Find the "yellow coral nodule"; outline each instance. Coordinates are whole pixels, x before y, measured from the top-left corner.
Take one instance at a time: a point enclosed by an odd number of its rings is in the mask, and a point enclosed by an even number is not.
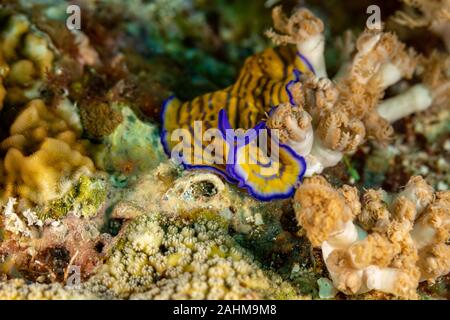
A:
[[[12,125],[10,131],[12,135],[0,144],[6,152],[3,162],[5,179],[3,197],[15,196],[16,191],[20,197],[27,200],[31,204],[43,205],[62,196],[68,190],[65,181],[78,181],[79,177],[84,174],[92,175],[96,170],[93,162],[84,151],[83,141],[78,139],[78,133],[56,112],[47,108],[41,100],[32,100],[18,116]]]

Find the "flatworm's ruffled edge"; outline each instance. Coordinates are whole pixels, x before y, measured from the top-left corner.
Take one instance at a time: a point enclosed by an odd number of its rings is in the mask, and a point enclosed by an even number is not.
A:
[[[227,173],[232,177],[238,181],[238,187],[246,189],[254,198],[263,201],[269,201],[279,199],[283,199],[291,197],[295,191],[295,187],[300,183],[306,171],[306,162],[304,158],[296,153],[292,148],[287,145],[279,143],[279,147],[285,149],[296,161],[302,169],[295,182],[286,192],[282,193],[262,194],[255,190],[252,185],[248,184],[240,174],[236,172],[236,163],[228,164],[226,165]],[[232,129],[225,110],[222,108],[219,112],[219,129],[223,136],[224,140],[228,142],[225,137],[226,129]],[[255,134],[254,136],[246,137],[247,139],[236,140],[236,144],[231,145],[230,154],[235,161],[238,149],[242,148],[258,137]],[[258,134],[260,130],[266,129],[266,122],[262,121],[253,128]]]
[[[163,148],[163,149],[166,154],[166,155],[170,157],[171,153],[170,154],[170,149],[166,140],[167,139],[167,135],[168,133],[165,127],[165,120],[166,116],[167,108],[170,103],[175,97],[176,96],[172,95],[163,102],[162,109],[160,115],[161,130],[160,134],[160,138]]]
[[[303,157],[297,154],[293,149],[286,145],[280,143],[280,148],[285,148],[288,152],[296,161],[300,165],[302,169],[301,173],[297,177],[296,181],[285,193],[275,193],[263,194],[257,191],[251,184],[247,184],[241,176],[236,171],[236,163],[226,164],[226,170],[224,171],[217,168],[217,167],[205,165],[192,165],[185,162],[182,157],[179,159],[184,169],[195,169],[211,171],[223,177],[227,182],[235,184],[239,187],[247,190],[251,196],[261,201],[269,201],[279,199],[285,199],[291,197],[295,190],[296,185],[300,182],[303,177],[306,170],[306,163]],[[226,140],[226,130],[232,128],[225,110],[221,109],[219,112],[218,123],[218,128],[222,134],[225,142],[229,144],[230,148],[229,155],[236,159],[238,149],[245,146],[255,139],[257,135],[250,136],[242,139],[237,139],[234,141],[230,142]],[[171,96],[164,102],[161,113],[161,119],[162,127],[160,136],[164,151],[171,158],[171,154],[167,138],[168,133],[164,126],[167,109],[170,103],[175,97]],[[253,128],[258,134],[261,129],[266,129],[266,125],[264,121],[259,123]]]
[[[160,134],[160,138],[164,151],[169,158],[171,158],[171,153],[169,145],[167,140],[168,138],[168,132],[165,126],[165,122],[166,114],[168,107],[175,97],[176,96],[172,95],[163,102],[162,111],[161,109],[160,119],[162,127]],[[184,169],[195,169],[211,171],[219,175],[224,178],[227,182],[235,184],[239,182],[238,180],[228,175],[226,169],[224,172],[216,167],[212,166],[204,165],[192,165],[188,163],[181,156],[178,160]]]
[[[224,108],[219,111],[218,120],[218,128],[222,135],[223,139],[227,142],[232,143],[236,142],[237,146],[246,145],[252,141],[258,136],[259,132],[260,131],[266,129],[266,122],[264,121],[260,121],[256,126],[252,128],[252,129],[257,133],[251,136],[245,136],[245,138],[238,138],[233,141],[229,141],[227,140],[226,131],[229,130],[234,130],[231,126],[226,112]]]
[[[304,158],[296,153],[292,148],[284,144],[280,144],[278,147],[286,149],[288,153],[292,156],[301,167],[302,169],[300,173],[297,177],[295,182],[286,192],[282,193],[261,193],[256,190],[252,185],[245,182],[243,178],[239,178],[240,183],[240,187],[244,188],[248,191],[250,195],[257,199],[261,201],[269,201],[273,200],[290,198],[295,191],[296,186],[300,183],[306,171],[307,166]],[[235,168],[237,164],[234,164],[231,169],[236,177],[240,177]],[[237,154],[237,148],[236,151]]]
[[[290,104],[294,107],[295,103],[291,89],[292,85],[293,85],[300,82],[300,78],[303,73],[299,70],[296,68],[293,69],[294,79],[290,80],[286,85],[285,88],[288,96]],[[297,55],[306,65],[311,72],[315,75],[316,73],[314,68],[307,58],[298,51],[297,50]],[[273,110],[272,108],[271,113]]]
[[[237,148],[240,146],[245,146],[256,138],[257,138],[259,131],[266,128],[266,123],[263,121],[259,122],[253,129],[255,130],[256,134],[251,136],[246,136],[240,139],[235,137],[234,141],[228,141],[226,133],[227,130],[234,130],[230,123],[225,109],[220,109],[218,116],[218,128],[221,133],[223,138],[225,142],[229,147],[229,151],[227,159],[226,170],[228,176],[236,181],[238,187],[243,188],[244,186],[244,181],[237,175],[233,169],[235,163],[228,163],[230,158],[235,162]]]
[[[316,75],[315,69],[314,68],[307,58],[302,54],[298,51],[297,50],[297,55],[307,66],[314,75]]]
[[[293,85],[300,82],[300,77],[302,74],[302,72],[300,70],[296,69],[293,70],[294,75],[294,79],[289,81],[286,85],[285,89],[289,98],[289,101],[292,106],[296,105],[295,104],[295,103],[291,89],[292,85]],[[269,115],[273,112],[273,109],[270,110]]]

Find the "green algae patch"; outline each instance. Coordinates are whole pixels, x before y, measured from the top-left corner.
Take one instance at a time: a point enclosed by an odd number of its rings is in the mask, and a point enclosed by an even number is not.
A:
[[[123,106],[121,110],[122,114],[123,120],[110,135],[104,139],[104,147],[97,155],[96,159],[99,166],[103,169],[109,172],[113,172],[121,182],[120,186],[126,186],[127,177],[156,168],[159,163],[165,159],[165,155],[160,140],[159,130],[156,125],[150,123],[146,123],[140,120],[128,106]]]
[[[65,217],[70,212],[74,212],[75,214],[85,218],[90,218],[95,216],[106,199],[107,193],[107,187],[105,181],[99,178],[95,177],[82,176],[74,187],[73,187],[62,197],[49,203],[45,208],[38,210],[37,214],[39,219],[42,220],[50,219],[59,220]]]

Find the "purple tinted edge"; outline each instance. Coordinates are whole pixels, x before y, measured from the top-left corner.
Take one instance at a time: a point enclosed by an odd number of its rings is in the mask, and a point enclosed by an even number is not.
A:
[[[294,84],[299,82],[300,81],[301,71],[297,69],[294,69],[293,71],[295,79],[289,81],[286,85],[285,88],[289,98],[290,103],[293,107],[295,104],[295,102],[292,94],[290,90],[290,87]],[[272,113],[272,110],[271,111]],[[269,114],[270,116],[270,113]]]
[[[307,58],[298,51],[297,54],[300,58],[302,61],[306,63],[311,72],[313,72],[313,74],[317,74],[316,73],[314,68]]]
[[[162,111],[161,109],[160,119],[162,126],[161,132],[160,134],[160,138],[164,151],[169,158],[171,157],[171,153],[167,141],[167,131],[164,125],[166,116],[167,108],[170,103],[176,96],[172,95],[163,102]],[[218,174],[224,178],[227,182],[234,183],[238,182],[234,178],[227,175],[227,173],[222,171],[215,167],[206,165],[191,165],[185,162],[182,157],[180,157],[181,163],[184,169],[202,169],[212,171]]]
[[[161,126],[162,126],[160,134],[160,138],[163,148],[164,151],[169,158],[170,158],[170,149],[166,141],[167,130],[166,129],[164,123],[165,125],[165,118],[168,104],[176,97],[172,95],[163,102],[162,109],[160,115]]]
[[[262,195],[255,190],[249,185],[244,182],[242,178],[238,178],[242,183],[242,187],[248,191],[250,195],[257,199],[261,201],[268,201],[288,198],[292,196],[295,190],[295,186],[301,181],[306,171],[306,162],[304,158],[296,153],[292,148],[284,144],[280,144],[280,147],[285,148],[300,164],[302,168],[301,172],[298,176],[296,181],[288,191],[284,193]],[[233,173],[237,176],[234,166],[232,169]]]

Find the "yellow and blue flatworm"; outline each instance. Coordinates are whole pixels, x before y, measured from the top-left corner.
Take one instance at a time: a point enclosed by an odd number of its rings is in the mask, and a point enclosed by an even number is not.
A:
[[[303,158],[288,146],[280,143],[278,150],[279,155],[276,160],[264,154],[258,145],[256,137],[238,136],[232,141],[226,139],[226,131],[230,129],[255,129],[257,133],[266,128],[263,119],[273,108],[283,103],[293,103],[289,89],[290,85],[298,81],[301,73],[314,72],[313,67],[302,55],[289,46],[269,48],[258,54],[247,58],[235,83],[224,89],[199,96],[190,101],[182,102],[173,96],[164,103],[161,114],[162,129],[161,140],[165,150],[169,157],[179,141],[170,138],[175,130],[184,129],[191,134],[192,139],[183,140],[184,146],[191,154],[180,154],[179,159],[186,169],[205,169],[212,170],[242,188],[247,189],[250,194],[260,200],[268,200],[290,197],[294,191],[295,185],[299,183],[306,169],[306,164]],[[219,158],[224,161],[215,162],[209,158],[200,157],[196,150],[205,150],[210,144],[220,142],[222,147],[214,155],[215,159]],[[208,142],[195,137],[203,137],[206,131],[214,127],[221,133]],[[247,161],[256,155],[254,162]],[[196,121],[200,122],[202,126],[195,125]]]

